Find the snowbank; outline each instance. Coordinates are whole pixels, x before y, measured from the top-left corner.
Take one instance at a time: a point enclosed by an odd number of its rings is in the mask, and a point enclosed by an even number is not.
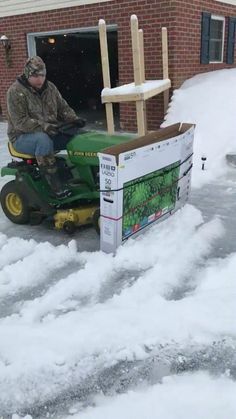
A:
[[[225,153],[232,151],[236,151],[236,121],[235,117],[236,101],[236,69],[230,69],[228,70],[221,70],[198,75],[183,83],[180,89],[174,91],[164,126],[177,122],[188,122],[196,124],[194,148],[194,153],[193,186],[200,187],[202,184],[213,180],[227,170],[225,159]],[[201,171],[201,156],[207,156],[206,171]]]

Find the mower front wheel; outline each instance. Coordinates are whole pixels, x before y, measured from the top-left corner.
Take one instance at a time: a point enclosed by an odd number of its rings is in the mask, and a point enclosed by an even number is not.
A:
[[[15,224],[27,224],[30,219],[30,209],[26,198],[19,188],[15,180],[13,180],[4,185],[1,191],[0,196],[0,200],[3,211],[7,217]]]
[[[76,230],[76,226],[74,222],[67,220],[69,221],[65,221],[63,225],[63,230],[69,235],[70,235],[74,234]]]

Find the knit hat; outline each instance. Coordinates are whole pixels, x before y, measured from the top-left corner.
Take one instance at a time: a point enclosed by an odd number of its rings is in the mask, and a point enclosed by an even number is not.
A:
[[[24,74],[27,79],[32,76],[37,75],[35,76],[39,75],[46,76],[46,68],[45,64],[42,59],[38,56],[33,56],[27,60],[24,69]]]

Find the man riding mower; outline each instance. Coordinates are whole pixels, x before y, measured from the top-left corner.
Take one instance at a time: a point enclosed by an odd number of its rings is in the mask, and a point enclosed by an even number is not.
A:
[[[73,123],[75,128],[76,126],[80,127],[84,125],[83,120],[81,120],[62,97],[55,85],[46,79],[46,68],[44,63],[40,57],[36,56],[27,60],[23,73],[10,87],[7,94],[8,122],[8,136],[13,148],[18,152],[35,156],[39,167],[40,173],[47,181],[55,195],[59,199],[70,195],[72,193],[61,182],[58,175],[56,162],[53,151],[65,149],[68,142],[77,130],[70,134],[61,131],[60,128],[64,123]]]
[[[9,89],[7,97],[9,123],[8,127],[9,149],[11,155],[22,160],[14,160],[0,170],[2,176],[10,175],[16,178],[5,184],[0,195],[2,208],[6,216],[13,222],[19,224],[36,224],[46,217],[53,217],[55,228],[63,229],[69,233],[73,232],[77,226],[93,223],[97,231],[99,231],[100,207],[99,174],[99,162],[97,153],[109,147],[127,141],[131,136],[119,136],[93,132],[86,132],[81,130],[85,121],[78,117],[62,97],[54,84],[46,80],[46,67],[40,57],[32,57],[26,63],[23,74],[13,84]],[[67,154],[59,155],[55,151],[67,149]]]
[[[3,187],[0,194],[1,206],[6,216],[13,222],[17,224],[39,224],[43,219],[48,217],[53,218],[54,224],[57,229],[63,229],[68,233],[73,233],[76,227],[87,224],[93,224],[97,232],[99,232],[100,226],[100,197],[99,174],[99,161],[97,154],[114,145],[120,144],[131,139],[131,136],[110,135],[100,132],[88,132],[80,130],[67,144],[67,154],[56,154],[55,160],[57,166],[56,173],[59,179],[60,184],[65,185],[71,193],[63,197],[57,197],[41,172],[35,156],[19,153],[9,144],[9,150],[13,157],[18,159],[11,162],[1,169],[1,176],[13,176],[14,180],[9,181]],[[72,133],[74,127],[69,124],[63,129]]]

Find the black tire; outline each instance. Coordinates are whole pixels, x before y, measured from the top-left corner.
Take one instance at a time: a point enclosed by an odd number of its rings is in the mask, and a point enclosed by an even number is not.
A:
[[[100,234],[100,208],[97,208],[94,213],[93,216],[93,224],[96,231],[99,236]]]
[[[42,222],[44,218],[43,214],[36,210],[35,211],[31,211],[30,214],[30,218],[29,222],[31,226],[33,226],[40,225]]]
[[[30,219],[30,208],[28,202],[26,198],[15,181],[13,180],[4,185],[1,191],[0,196],[0,200],[3,211],[7,217],[15,224],[27,224]]]
[[[70,221],[65,221],[63,225],[63,230],[69,235],[71,235],[75,233],[76,227],[74,222]]]

